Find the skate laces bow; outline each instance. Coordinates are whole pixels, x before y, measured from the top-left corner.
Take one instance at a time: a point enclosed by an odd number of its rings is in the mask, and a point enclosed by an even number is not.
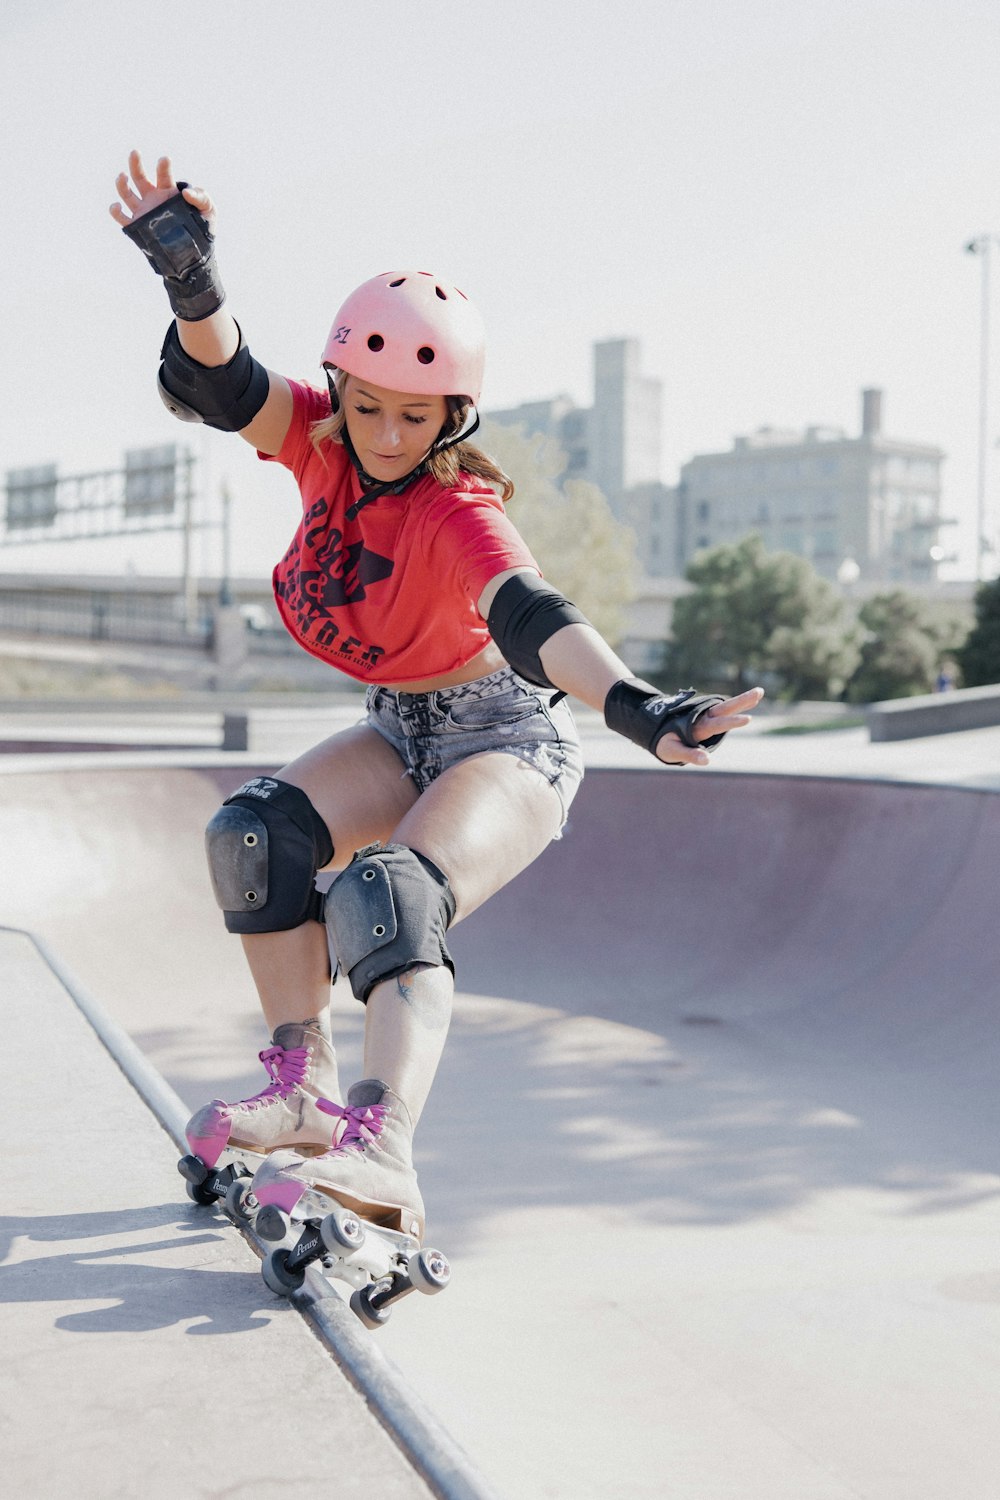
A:
[[[320,1097],[315,1103],[320,1111],[342,1118],[345,1122],[343,1133],[337,1143],[338,1148],[349,1147],[360,1149],[376,1139],[381,1133],[385,1119],[389,1111],[387,1106],[380,1105],[362,1106],[342,1106]]]
[[[271,1076],[271,1081],[262,1091],[244,1103],[251,1104],[262,1103],[278,1095],[283,1095],[304,1081],[308,1069],[309,1055],[307,1047],[286,1049],[276,1044],[259,1052],[259,1058]]]

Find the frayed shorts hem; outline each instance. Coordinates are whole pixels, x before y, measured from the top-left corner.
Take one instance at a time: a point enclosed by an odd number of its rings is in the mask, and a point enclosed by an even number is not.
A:
[[[557,839],[565,826],[569,809],[584,774],[578,731],[571,710],[564,699],[552,705],[550,691],[527,682],[507,666],[478,680],[428,693],[410,694],[372,686],[366,694],[367,723],[394,747],[421,793],[449,767],[480,753],[497,752],[513,755],[535,768],[545,777],[560,799],[562,817]]]

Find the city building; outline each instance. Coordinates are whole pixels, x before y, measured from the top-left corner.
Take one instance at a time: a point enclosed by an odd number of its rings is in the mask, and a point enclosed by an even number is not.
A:
[[[889,438],[882,431],[883,392],[873,388],[862,392],[861,434],[851,437],[839,429],[812,426],[802,433],[763,428],[750,436],[737,437],[730,452],[697,455],[682,467],[677,510],[679,571],[701,550],[757,533],[770,550],[792,552],[809,560],[821,576],[847,584],[870,582],[905,585],[932,582],[946,553],[938,538],[947,521],[941,516],[941,450],[933,446]]]
[[[683,465],[677,487],[662,480],[662,382],[641,372],[641,344],[634,338],[594,343],[594,405],[581,409],[566,395],[486,414],[494,421],[553,437],[566,455],[565,479],[589,479],[604,493],[616,517],[634,531],[640,564],[648,580],[679,578],[698,551],[758,533],[769,550],[789,551],[807,559],[820,575],[844,585],[915,585],[936,583],[939,564],[947,559],[940,533],[952,522],[941,515],[941,469],[945,454],[936,446],[892,438],[883,431],[883,392],[874,388],[863,391],[860,433],[851,436],[839,428],[812,425],[804,433],[766,427],[734,439],[731,451],[696,455]]]
[[[634,530],[640,564],[648,576],[663,577],[677,573],[677,490],[661,483],[663,382],[640,372],[641,348],[637,339],[617,339],[594,343],[594,400],[591,408],[579,408],[565,395],[484,414],[491,420],[554,438],[568,459],[562,480],[583,479],[595,484],[607,499],[616,518]]]

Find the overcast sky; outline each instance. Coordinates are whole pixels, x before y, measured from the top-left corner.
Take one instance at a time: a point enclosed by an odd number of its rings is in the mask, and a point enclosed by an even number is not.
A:
[[[106,214],[129,149],[173,155],[179,174],[211,191],[220,206],[220,261],[231,307],[258,358],[289,375],[315,379],[326,330],[343,295],[364,278],[391,267],[429,267],[459,283],[483,310],[490,336],[485,407],[564,393],[590,404],[592,341],[629,335],[642,340],[644,371],[664,380],[664,481],[692,454],[722,449],[759,425],[859,427],[861,387],[883,387],[887,432],[945,449],[945,511],[961,519],[957,537],[970,573],[977,466],[980,261],[962,252],[972,235],[1000,231],[1000,8],[995,0],[649,0],[620,5],[514,0],[468,5],[412,0],[213,0],[212,5],[142,5],[133,0],[6,0],[0,12],[2,126],[2,469],[56,460],[62,472],[117,466],[124,448],[188,437],[154,395],[155,356],[170,314],[161,287]],[[295,524],[292,481],[254,458],[238,439],[203,433],[196,440],[213,488],[227,475],[239,501],[238,571],[266,574]],[[9,548],[0,569],[98,567],[129,560],[145,572],[169,567],[172,545],[116,544],[114,548]],[[994,258],[995,397],[990,422],[990,491],[996,506],[1000,465],[1000,246]],[[218,567],[217,536],[200,548],[205,569]]]

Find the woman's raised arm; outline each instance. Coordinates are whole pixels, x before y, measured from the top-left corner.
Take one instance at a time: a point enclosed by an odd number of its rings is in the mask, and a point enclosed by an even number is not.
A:
[[[224,431],[236,431],[255,447],[272,455],[280,450],[292,416],[291,390],[282,376],[266,370],[250,354],[236,321],[224,306],[225,297],[215,257],[216,212],[209,193],[176,180],[169,156],[159,158],[154,179],[147,174],[139,151],[130,152],[128,172],[118,174],[116,185],[120,201],[110,206],[111,217],[140,248],[154,271],[162,278],[176,319],[161,352],[160,393],[169,409],[182,420],[203,421]]]

